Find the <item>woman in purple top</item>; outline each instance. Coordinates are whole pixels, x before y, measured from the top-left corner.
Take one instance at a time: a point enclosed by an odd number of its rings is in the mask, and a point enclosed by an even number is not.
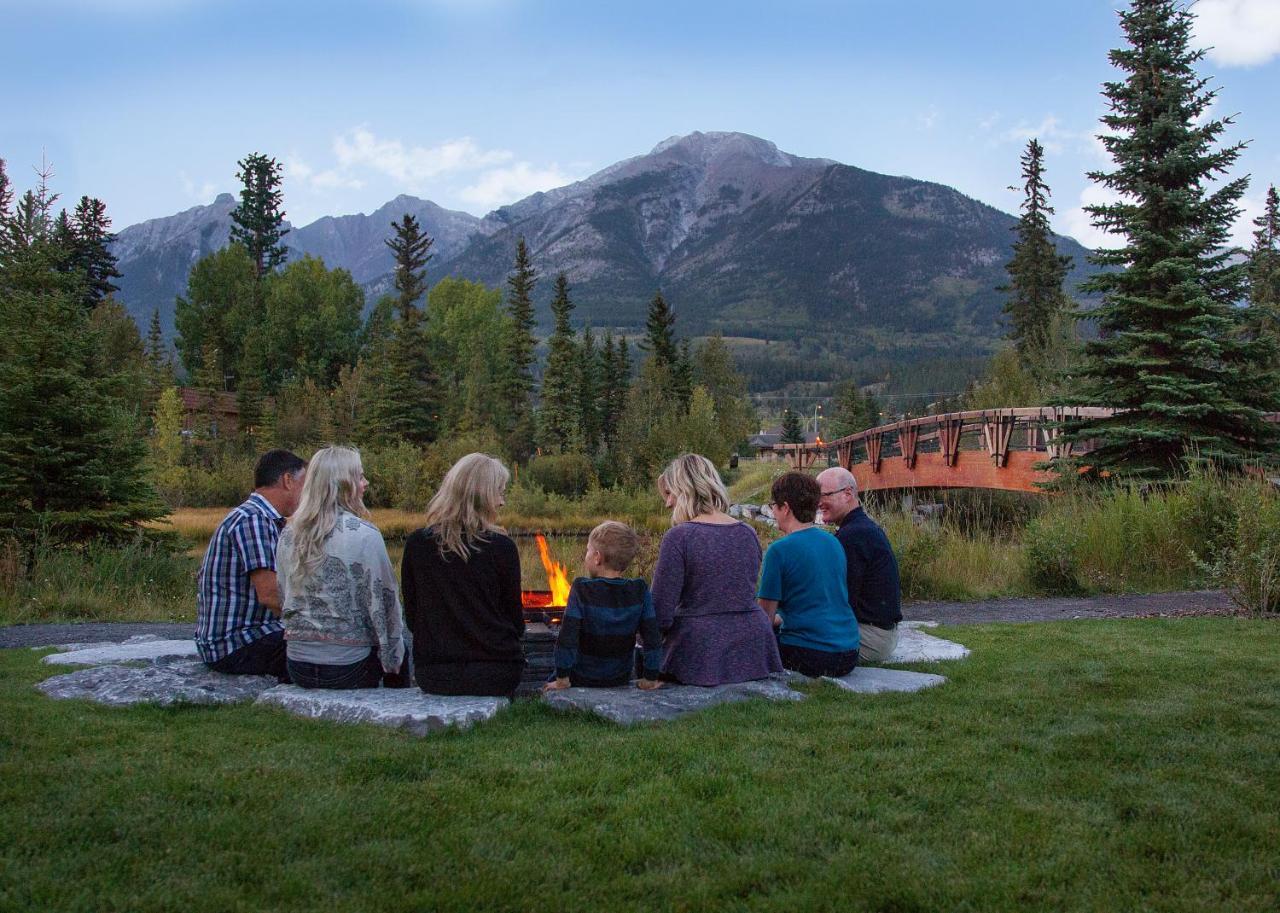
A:
[[[710,686],[759,679],[783,670],[770,620],[755,600],[755,591],[761,564],[761,546],[753,528],[728,516],[728,495],[711,461],[699,455],[685,454],[675,458],[658,479],[659,490],[672,512],[673,527],[662,539],[652,587],[653,604],[664,636],[663,676],[684,684]]]

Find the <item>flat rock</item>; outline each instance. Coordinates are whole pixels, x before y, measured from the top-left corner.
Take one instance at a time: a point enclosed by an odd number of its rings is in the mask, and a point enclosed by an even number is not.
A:
[[[419,736],[451,726],[463,728],[491,718],[510,703],[507,698],[428,695],[417,688],[344,690],[304,689],[294,685],[277,685],[256,698],[259,704],[277,706],[298,716],[347,723],[368,723],[402,729]]]
[[[792,701],[804,700],[805,695],[790,688],[784,677],[705,688],[701,687],[668,684],[654,691],[644,691],[632,686],[613,688],[570,688],[546,693],[543,698],[549,706],[561,710],[574,709],[586,711],[623,725],[670,720],[718,705],[756,698]]]
[[[236,703],[251,700],[278,683],[274,677],[226,675],[211,671],[201,662],[184,659],[161,659],[145,666],[103,665],[52,677],[37,684],[37,689],[54,699],[86,699],[110,706],[202,704],[209,705]]]
[[[925,624],[914,622],[904,622],[899,627],[899,640],[894,650],[885,664],[895,664],[963,659],[970,655],[970,650],[963,645],[928,634],[919,629]]]
[[[100,665],[152,661],[165,658],[190,658],[198,655],[194,640],[190,639],[180,640],[161,639],[151,635],[139,635],[122,642],[105,642],[61,645],[58,652],[44,657],[43,663],[59,665]]]
[[[860,666],[847,676],[825,679],[846,690],[857,693],[873,694],[889,692],[913,692],[943,684],[948,680],[941,675],[875,667],[864,667]]]

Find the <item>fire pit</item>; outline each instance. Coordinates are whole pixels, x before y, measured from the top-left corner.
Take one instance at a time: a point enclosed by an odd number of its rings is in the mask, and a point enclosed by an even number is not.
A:
[[[517,696],[536,695],[554,671],[554,648],[557,630],[562,620],[571,583],[566,567],[552,559],[544,535],[538,534],[536,538],[542,563],[547,577],[549,590],[522,590],[522,601],[525,624],[524,648],[526,659],[526,666]]]

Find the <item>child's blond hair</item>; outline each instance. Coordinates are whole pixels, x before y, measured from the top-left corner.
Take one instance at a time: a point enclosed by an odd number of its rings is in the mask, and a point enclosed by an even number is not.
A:
[[[588,546],[598,552],[605,567],[618,573],[625,572],[634,559],[639,549],[639,538],[635,531],[625,524],[615,521],[605,521],[594,528],[588,536]]]

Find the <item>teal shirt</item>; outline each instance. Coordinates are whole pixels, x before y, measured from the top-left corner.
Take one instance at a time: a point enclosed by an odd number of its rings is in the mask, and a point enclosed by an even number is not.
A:
[[[859,648],[859,630],[848,600],[845,552],[834,535],[812,526],[789,534],[771,544],[764,557],[758,592],[758,598],[778,601],[783,620],[779,635],[780,642],[788,645],[829,652],[846,652]]]

